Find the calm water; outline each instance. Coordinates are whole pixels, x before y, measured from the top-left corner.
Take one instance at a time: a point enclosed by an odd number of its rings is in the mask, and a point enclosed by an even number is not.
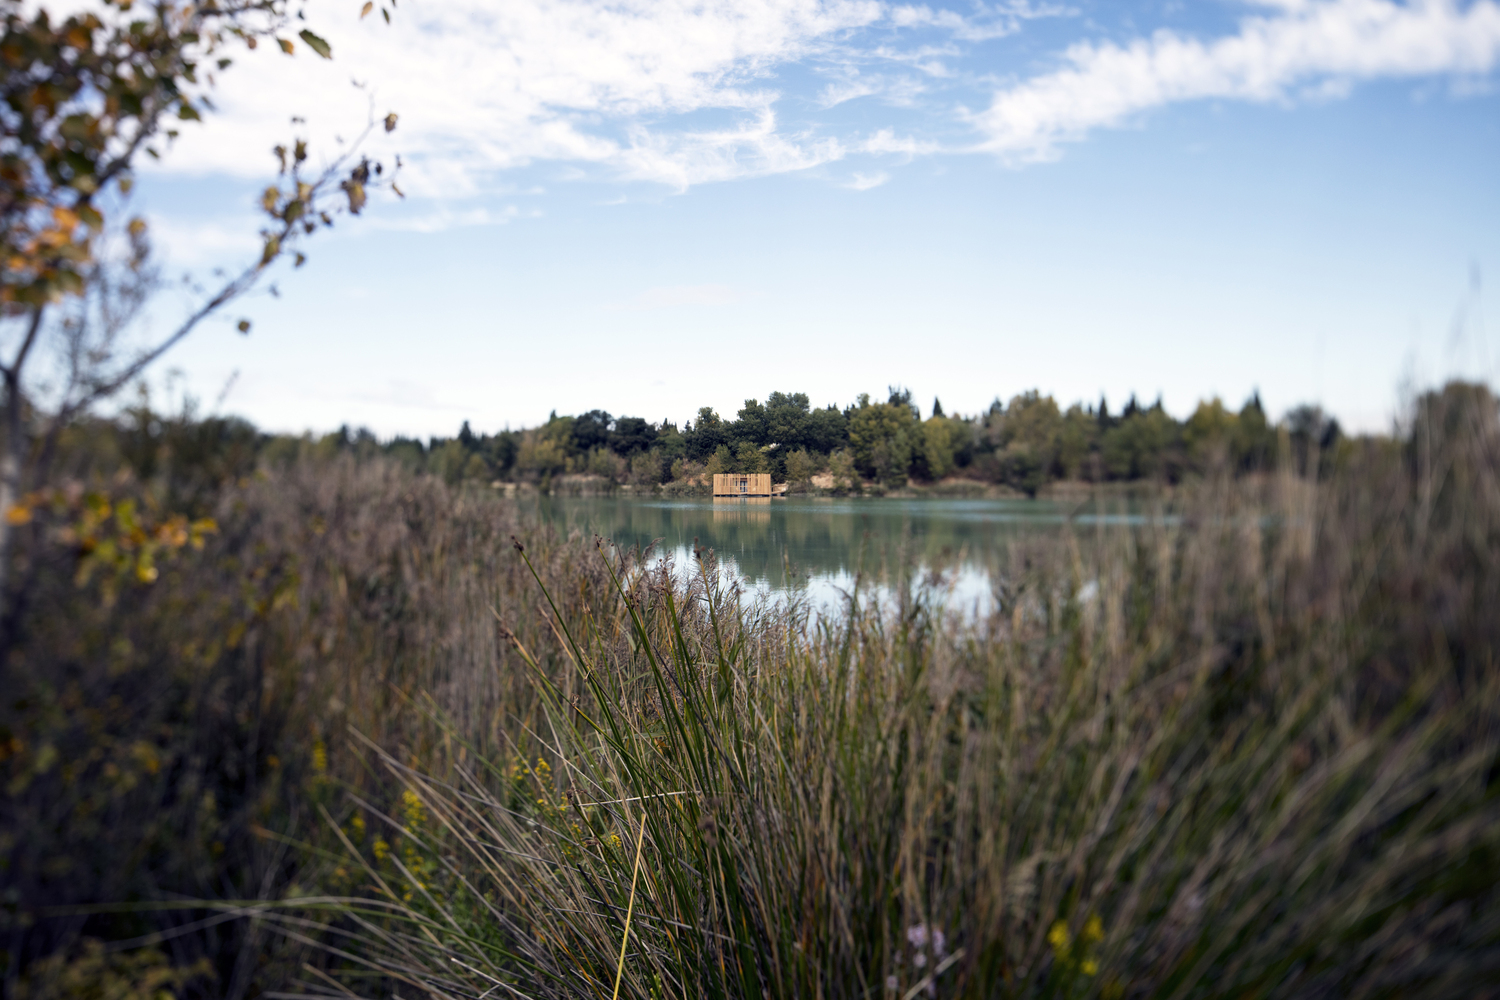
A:
[[[658,557],[671,559],[680,571],[692,571],[694,544],[714,550],[726,573],[753,591],[772,596],[791,593],[805,595],[814,606],[840,600],[859,577],[888,592],[892,580],[910,578],[947,589],[951,602],[981,610],[990,602],[990,568],[1007,545],[1027,533],[1057,531],[1071,519],[1075,525],[1136,522],[1143,516],[1116,503],[1106,512],[1085,505],[1037,500],[900,499],[671,500],[608,498],[541,498],[531,501],[543,518],[562,530],[601,535],[624,547],[653,546]]]

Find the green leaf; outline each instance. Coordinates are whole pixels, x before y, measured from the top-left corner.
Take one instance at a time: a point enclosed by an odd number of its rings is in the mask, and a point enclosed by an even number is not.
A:
[[[306,28],[299,32],[299,37],[320,56],[326,59],[331,59],[331,48],[326,41]]]

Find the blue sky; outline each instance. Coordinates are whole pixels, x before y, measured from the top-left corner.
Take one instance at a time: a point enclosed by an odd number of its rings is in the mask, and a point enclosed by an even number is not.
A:
[[[184,136],[139,191],[172,268],[205,271],[255,254],[253,203],[291,114],[303,115],[317,150],[357,130],[371,110],[400,112],[402,125],[375,150],[404,156],[406,201],[382,201],[313,242],[307,267],[275,276],[280,297],[261,295],[196,334],[170,361],[180,388],[277,431],[367,425],[382,434],[452,434],[463,419],[486,431],[592,408],[681,422],[705,404],[731,415],[745,398],[783,389],[835,404],[897,383],[966,413],[1035,386],[1063,401],[1160,397],[1179,415],[1214,394],[1236,406],[1258,388],[1272,412],[1316,400],[1355,428],[1386,428],[1407,389],[1457,374],[1494,382],[1500,359],[1491,286],[1500,273],[1500,7],[1494,2],[1359,0],[890,4],[864,0],[407,1],[390,27],[329,4],[315,6],[311,25],[334,44],[333,62],[258,50],[219,80],[219,114]],[[249,338],[231,330],[240,314],[255,320]]]

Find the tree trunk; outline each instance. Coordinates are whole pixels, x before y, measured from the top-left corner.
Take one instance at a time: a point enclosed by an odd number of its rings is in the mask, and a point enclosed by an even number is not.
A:
[[[40,329],[44,308],[38,307],[32,313],[26,335],[12,363],[8,366],[0,365],[0,373],[3,377],[5,394],[4,448],[0,455],[0,617],[9,612],[11,578],[10,567],[14,529],[10,513],[21,497],[26,447],[23,424],[23,409],[22,376],[24,365]]]
[[[24,442],[22,428],[22,402],[16,372],[6,371],[4,378],[5,398],[4,450],[0,455],[0,611],[8,604],[8,590],[11,580],[10,568],[11,544],[14,529],[10,513],[20,497]]]

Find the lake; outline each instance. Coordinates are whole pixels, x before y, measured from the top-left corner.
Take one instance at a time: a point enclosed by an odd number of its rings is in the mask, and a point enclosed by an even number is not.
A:
[[[892,581],[912,578],[917,586],[942,586],[948,606],[982,613],[992,605],[991,570],[1009,543],[1030,533],[1060,531],[1070,520],[1076,525],[1140,523],[1145,515],[1116,499],[1105,510],[1086,503],[1019,499],[808,499],[745,500],[543,497],[524,501],[560,530],[600,535],[624,547],[654,547],[657,558],[670,558],[681,573],[694,571],[693,545],[714,550],[724,575],[751,592],[774,598],[795,594],[815,608],[838,603],[860,577],[877,593],[889,595]]]

